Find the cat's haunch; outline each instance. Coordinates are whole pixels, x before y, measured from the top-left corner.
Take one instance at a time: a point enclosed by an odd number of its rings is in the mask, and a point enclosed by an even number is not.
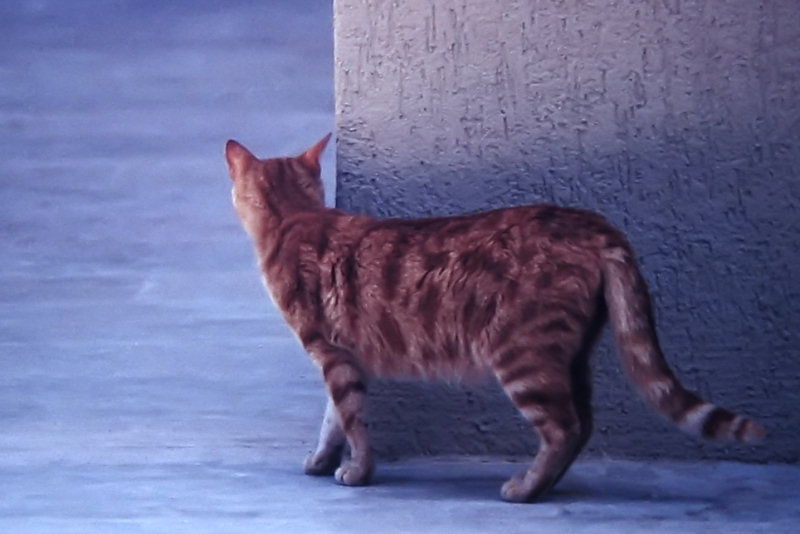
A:
[[[235,140],[227,143],[226,156],[233,184],[233,202],[243,225],[253,239],[266,286],[287,321],[322,372],[328,391],[328,404],[316,451],[306,461],[307,474],[333,474],[342,485],[368,484],[374,468],[364,416],[364,399],[368,383],[375,377],[460,380],[494,377],[540,436],[540,448],[529,469],[503,484],[502,497],[511,501],[533,501],[558,481],[590,438],[592,426],[589,356],[606,322],[610,323],[626,374],[653,408],[685,431],[706,438],[753,442],[764,436],[764,429],[754,422],[705,401],[683,387],[669,367],[659,347],[647,288],[626,237],[597,213],[548,205],[530,205],[456,217],[380,220],[324,207],[319,158],[328,143],[330,135],[297,157],[259,160]],[[344,444],[349,444],[351,455],[343,459]]]

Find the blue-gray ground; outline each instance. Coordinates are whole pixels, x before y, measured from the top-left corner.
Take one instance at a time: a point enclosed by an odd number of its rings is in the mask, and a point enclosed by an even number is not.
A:
[[[546,503],[518,507],[498,501],[499,484],[521,466],[498,459],[425,459],[380,464],[375,487],[353,489],[301,475],[301,460],[312,446],[324,400],[318,375],[265,297],[248,242],[229,205],[229,185],[222,155],[224,140],[234,136],[261,154],[288,154],[305,148],[333,128],[331,7],[328,2],[83,2],[11,1],[0,4],[0,428],[0,532],[424,532],[428,531],[679,532],[792,532],[800,517],[796,502],[800,481],[800,467],[591,460],[578,463]],[[325,177],[332,193],[333,151],[325,158]]]

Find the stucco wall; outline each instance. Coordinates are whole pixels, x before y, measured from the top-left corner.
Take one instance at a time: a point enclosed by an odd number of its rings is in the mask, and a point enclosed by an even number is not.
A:
[[[716,402],[756,417],[771,430],[769,441],[757,448],[704,444],[680,434],[646,408],[623,377],[609,335],[595,354],[597,429],[589,450],[615,456],[721,457],[754,460],[798,461],[800,454],[796,433],[800,426],[800,346],[798,210],[800,198],[800,3],[794,1],[566,0],[559,1],[337,0],[335,6],[337,149],[337,204],[344,209],[384,216],[446,214],[543,201],[596,209],[626,231],[636,248],[654,298],[663,348],[685,383]],[[382,384],[372,390],[372,433],[382,456],[459,452],[509,454],[536,450],[533,435],[498,389]]]

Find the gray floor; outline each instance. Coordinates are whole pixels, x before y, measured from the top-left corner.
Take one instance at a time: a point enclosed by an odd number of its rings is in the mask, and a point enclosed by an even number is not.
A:
[[[792,532],[799,519],[800,467],[593,460],[578,464],[547,502],[530,506],[510,506],[497,500],[499,485],[520,466],[497,459],[433,459],[380,464],[375,487],[352,489],[301,475],[300,462],[312,445],[323,403],[320,379],[263,294],[248,243],[229,204],[229,185],[222,157],[223,141],[234,136],[264,154],[298,152],[333,128],[331,15],[328,1],[203,2],[183,3],[139,2],[3,2],[0,6],[0,446],[0,532],[434,532],[644,532]],[[333,153],[326,155],[326,180],[332,185]]]

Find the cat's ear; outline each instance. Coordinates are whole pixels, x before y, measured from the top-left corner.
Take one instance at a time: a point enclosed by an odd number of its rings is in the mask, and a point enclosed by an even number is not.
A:
[[[300,155],[299,159],[312,169],[319,170],[320,168],[320,158],[328,143],[333,133],[329,133],[313,146]]]
[[[252,165],[258,161],[256,157],[246,148],[235,140],[228,140],[226,144],[225,152],[231,179],[233,180],[245,173]]]

